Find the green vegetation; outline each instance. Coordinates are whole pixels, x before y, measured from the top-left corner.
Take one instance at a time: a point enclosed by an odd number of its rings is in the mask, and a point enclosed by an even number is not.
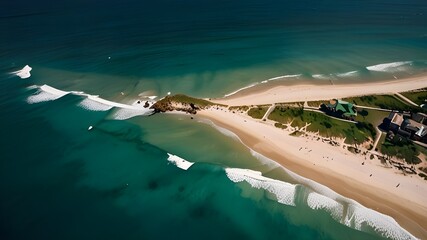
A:
[[[412,107],[404,103],[395,97],[390,95],[374,95],[372,96],[365,96],[357,97],[345,98],[342,100],[349,102],[362,106],[375,107],[385,109],[404,111],[409,111]]]
[[[427,103],[426,101],[427,97],[427,89],[423,89],[419,90],[408,92],[401,93],[401,94],[415,103],[419,105],[425,103]]]
[[[249,106],[231,106],[230,105],[229,110],[234,111],[232,110],[236,111],[240,111],[247,112],[245,111],[249,110]]]
[[[284,103],[280,103],[276,104],[277,106],[290,107],[302,107],[304,106],[304,102],[288,102]]]
[[[321,113],[315,112],[305,111],[301,108],[277,106],[267,118],[282,124],[292,123],[291,127],[304,127],[307,123],[311,123],[307,128],[308,131],[315,132],[319,131],[319,135],[326,137],[335,137],[346,138],[346,143],[353,144],[359,144],[365,142],[370,138],[374,139],[376,134],[375,130],[372,124],[366,123],[355,124],[334,119]]]
[[[304,133],[300,131],[295,131],[293,132],[289,135],[299,137],[303,135],[304,135]]]
[[[320,101],[308,101],[307,104],[308,106],[313,107],[320,107],[321,104],[327,104],[328,102],[328,100],[324,100]]]
[[[159,102],[166,101],[176,102],[188,104],[193,104],[199,107],[203,107],[202,108],[215,105],[219,105],[221,104],[216,104],[206,100],[202,99],[194,98],[186,95],[180,94],[176,94],[178,95],[168,96],[166,97],[159,101]],[[224,106],[226,105],[222,105],[220,106]]]
[[[280,106],[276,106],[274,110],[272,111],[268,117],[268,119],[284,124],[288,124],[288,123],[292,122],[291,126],[294,127],[303,127],[307,124],[306,123],[303,116],[304,112],[303,108],[299,107]]]
[[[419,173],[418,175],[423,178],[425,179],[423,180],[427,180],[427,175],[423,173]]]
[[[412,164],[417,164],[421,162],[421,160],[417,157],[419,154],[419,149],[411,141],[399,136],[395,136],[392,140],[385,140],[385,142],[381,145],[381,149],[380,150],[383,154],[391,156],[396,156],[396,157],[404,159],[407,163]]]
[[[253,118],[257,119],[261,119],[265,114],[267,111],[269,107],[270,106],[258,106],[256,107],[251,107],[253,108],[249,109],[248,114],[250,116]]]
[[[286,127],[288,126],[281,123],[277,123],[277,122],[273,125],[278,128],[284,129],[288,128]]]
[[[356,121],[361,122],[367,122],[371,123],[375,126],[377,126],[381,124],[383,122],[384,118],[387,118],[388,117],[390,113],[388,112],[381,111],[368,109],[358,109],[358,114],[355,119]]]

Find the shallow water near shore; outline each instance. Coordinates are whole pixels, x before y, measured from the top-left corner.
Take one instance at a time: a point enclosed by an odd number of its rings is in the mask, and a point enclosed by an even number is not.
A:
[[[277,202],[274,196],[263,190],[257,190],[244,183],[236,184],[226,177],[225,167],[252,168],[267,171],[274,169],[274,165],[259,161],[246,149],[234,139],[220,133],[205,123],[196,123],[187,116],[167,116],[158,115],[133,121],[110,120],[111,111],[103,112],[88,111],[78,106],[81,99],[76,96],[66,96],[57,100],[35,104],[28,104],[25,98],[31,95],[29,91],[20,89],[20,84],[14,84],[4,108],[12,114],[2,117],[2,125],[14,120],[14,126],[4,130],[8,140],[2,139],[4,161],[1,175],[3,196],[9,196],[1,200],[2,214],[8,221],[2,223],[2,236],[6,239],[24,239],[30,237],[37,239],[90,239],[94,238],[113,239],[124,235],[127,239],[140,238],[198,238],[202,236],[209,239],[242,237],[252,239],[279,238],[286,237],[304,239],[338,239],[354,237],[375,240],[375,235],[353,230],[335,221],[327,212],[315,211],[303,204],[299,207],[285,205]],[[186,172],[167,160],[169,151],[196,163]],[[302,195],[306,194],[301,184]],[[92,130],[86,129],[89,125],[93,126]],[[162,132],[159,126],[166,128]]]
[[[374,227],[362,223],[362,232],[342,224],[327,208],[314,210],[308,202],[315,194],[311,187],[270,161],[249,150],[230,134],[187,115],[154,115],[117,121],[117,108],[101,108],[90,111],[81,107],[84,97],[70,94],[58,97],[43,93],[38,86],[45,84],[67,91],[82,91],[127,104],[147,96],[165,96],[167,92],[187,94],[202,97],[221,97],[246,86],[301,81],[335,83],[359,81],[374,81],[412,76],[427,71],[427,11],[427,5],[419,1],[371,1],[362,4],[358,1],[309,3],[298,1],[194,1],[120,2],[65,1],[60,4],[40,1],[37,5],[20,0],[0,4],[0,27],[4,34],[0,46],[0,106],[2,110],[1,168],[0,229],[2,239],[201,239],[380,239],[381,232],[375,232]],[[295,189],[287,205],[278,201],[280,197],[267,189],[255,187],[247,181],[234,182],[227,169],[254,169],[281,181],[280,189]],[[168,153],[196,163],[185,172],[168,160]],[[23,68],[27,63],[33,68],[30,79],[21,79],[9,73]],[[38,94],[42,101],[35,103],[27,99]],[[337,202],[338,206],[348,204],[347,200]]]

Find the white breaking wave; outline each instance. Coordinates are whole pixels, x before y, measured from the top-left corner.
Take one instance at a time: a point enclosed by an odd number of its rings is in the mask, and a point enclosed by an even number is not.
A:
[[[124,120],[137,116],[147,116],[153,114],[154,110],[151,109],[147,108],[134,108],[136,109],[121,108],[118,110],[113,114],[113,118],[117,120]]]
[[[149,108],[155,103],[152,101],[148,101],[148,106],[146,107],[139,101],[133,103],[132,105],[115,102],[104,99],[96,95],[91,95],[83,92],[77,91],[63,91],[52,87],[47,85],[39,86],[39,90],[35,94],[28,97],[27,100],[28,103],[38,103],[42,102],[55,100],[60,98],[68,94],[86,97],[85,99],[80,102],[78,106],[88,110],[95,111],[105,111],[109,110],[114,107],[118,108],[117,112],[113,113],[113,118],[120,120],[128,119],[135,116],[146,115],[150,115],[155,111]]]
[[[411,65],[413,63],[410,61],[401,61],[403,62],[398,62],[386,63],[370,66],[366,67],[367,69],[371,71],[384,72],[394,72],[405,71],[407,65]]]
[[[308,206],[312,209],[315,210],[319,209],[323,209],[330,213],[331,213],[331,215],[336,221],[340,222],[343,215],[343,210],[344,208],[342,204],[326,196],[319,194],[315,192],[311,192],[308,196],[307,201]]]
[[[287,205],[291,206],[295,206],[294,198],[296,189],[295,190],[296,185],[262,176],[261,172],[251,170],[247,169],[231,168],[225,168],[226,174],[229,179],[234,182],[237,183],[245,181],[253,187],[257,189],[263,189],[275,195],[278,202]]]
[[[12,74],[14,74],[22,79],[25,79],[30,77],[31,75],[30,71],[33,69],[28,65],[25,66],[20,70],[12,72]]]
[[[299,182],[311,188],[318,193],[318,195],[310,193],[306,203],[313,209],[317,209],[321,208],[330,212],[332,217],[347,226],[360,231],[364,231],[363,226],[369,226],[384,237],[391,239],[416,239],[413,235],[400,226],[393,218],[368,208],[353,200],[340,195],[329,188],[314,181],[298,175],[282,167],[286,172]],[[343,202],[347,203],[347,206],[341,210],[341,207],[339,202]],[[338,213],[343,213],[339,217]],[[342,215],[346,212],[345,216]]]
[[[188,170],[194,163],[186,160],[175,155],[168,153],[167,153],[169,157],[168,156],[168,161],[172,162],[173,163],[179,168],[183,169],[184,170]]]
[[[359,72],[357,71],[349,71],[351,72],[341,73],[336,74],[337,77],[354,77],[359,75]]]
[[[386,238],[395,239],[417,239],[403,228],[391,217],[365,207],[354,200],[343,197],[329,188],[309,179],[305,178],[294,173],[259,153],[249,148],[253,156],[265,163],[271,162],[272,167],[280,167],[290,176],[300,183],[304,184],[314,191],[309,193],[307,199],[307,205],[314,210],[322,209],[330,213],[332,218],[344,225],[360,231],[369,230],[363,227],[368,226]],[[278,202],[290,206],[295,206],[296,185],[262,176],[261,172],[247,169],[231,168],[225,168],[226,175],[232,181],[236,183],[245,181],[253,187],[257,189],[263,189],[275,195]],[[175,163],[179,168],[186,166],[185,164],[195,164],[171,154],[167,154],[170,156],[168,160]],[[233,138],[241,139],[232,132],[221,128],[210,122],[209,122],[222,133]],[[183,164],[182,166],[178,166],[178,164]],[[345,206],[341,202],[346,203]]]
[[[270,81],[278,80],[286,78],[297,78],[303,75],[301,74],[296,74],[292,75],[286,75],[270,78],[266,80],[264,80],[259,83],[259,82],[254,83],[239,89],[228,94],[224,95],[224,97],[228,97],[237,93],[241,91],[246,89],[251,88],[260,84],[261,83],[262,84],[266,83]]]
[[[323,80],[330,79],[330,75],[320,74],[313,74],[312,77],[316,79],[321,79]]]
[[[44,86],[39,87],[39,89],[35,94],[30,96],[27,98],[27,102],[31,104],[36,103],[51,101],[58,99],[68,94],[69,92],[59,90],[54,88],[47,85],[42,85]]]
[[[405,239],[417,239],[411,234],[400,226],[392,217],[382,214],[371,209],[365,207],[354,201],[354,204],[350,204],[347,208],[347,213],[344,219],[343,224],[352,228],[363,231],[364,224],[373,228],[376,232],[381,234],[384,237],[390,239],[397,239],[401,240]]]
[[[280,165],[271,159],[255,151],[248,147],[253,156],[265,163],[271,163],[273,167],[280,167],[289,175],[297,181],[307,186],[316,192],[310,192],[307,198],[307,204],[312,210],[323,209],[330,213],[335,220],[349,227],[362,231],[364,225],[368,225],[378,233],[387,238],[394,239],[416,239],[413,235],[404,229],[391,217],[365,207],[354,200],[343,197],[329,188],[316,182],[298,175]],[[278,201],[283,204],[295,206],[294,198],[295,196],[295,185],[285,182],[261,176],[261,172],[246,169],[226,168],[225,170],[228,178],[235,183],[245,181],[253,187],[259,189],[264,189],[276,195]],[[212,123],[211,124],[225,135],[233,137],[241,141],[239,137],[229,130],[224,130]],[[340,202],[344,202],[349,206],[344,207]],[[344,209],[347,209],[346,214],[344,217]]]
[[[79,106],[85,109],[93,111],[107,111],[114,107],[113,106],[104,104],[93,100],[88,97],[89,98],[86,98],[82,101],[79,104]]]
[[[275,77],[262,81],[262,83],[266,83],[266,82],[278,80],[286,78],[297,78],[303,75],[301,74],[295,74],[293,75],[286,75]]]
[[[239,89],[235,91],[228,94],[224,95],[224,97],[228,97],[237,93],[241,91],[246,89],[251,88],[259,84],[257,81],[256,83],[254,83],[250,85]]]

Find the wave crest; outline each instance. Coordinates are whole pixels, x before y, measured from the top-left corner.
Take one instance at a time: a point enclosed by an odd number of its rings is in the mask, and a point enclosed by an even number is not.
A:
[[[168,161],[172,162],[173,163],[179,168],[184,169],[182,170],[187,170],[195,163],[191,162],[190,162],[178,156],[168,153],[167,153],[169,157],[168,156]]]
[[[369,66],[365,68],[369,70],[369,71],[386,72],[395,72],[404,71],[407,69],[407,65],[412,65],[412,61],[402,61],[400,62],[385,63]]]
[[[39,86],[32,86],[32,88],[38,88],[37,92],[27,98],[27,102],[31,104],[43,102],[56,100],[68,94],[85,97],[78,105],[79,106],[87,110],[96,111],[106,111],[111,109],[114,107],[119,109],[113,114],[113,118],[120,120],[127,119],[136,116],[145,115],[149,115],[153,114],[154,110],[149,108],[154,104],[154,101],[147,101],[148,105],[146,108],[140,101],[135,102],[132,104],[125,104],[111,101],[101,98],[96,95],[91,95],[83,92],[77,91],[63,91],[52,87],[48,85]]]
[[[12,72],[12,74],[14,74],[22,79],[25,79],[30,77],[31,75],[30,71],[33,69],[28,65],[25,66],[20,70]]]
[[[253,187],[257,189],[263,189],[275,195],[278,202],[287,205],[291,206],[295,206],[294,200],[296,189],[296,185],[269,178],[262,176],[261,172],[246,169],[230,168],[226,168],[225,170],[228,178],[232,181],[236,183],[245,181]]]
[[[44,86],[39,87],[38,91],[34,94],[30,96],[27,98],[27,102],[31,104],[36,103],[51,101],[58,99],[70,93],[68,92],[59,90],[54,88],[47,85],[42,85]]]

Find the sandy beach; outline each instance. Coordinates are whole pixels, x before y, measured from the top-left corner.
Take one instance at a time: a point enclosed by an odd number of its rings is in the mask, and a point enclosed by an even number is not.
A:
[[[369,83],[347,84],[340,84],[328,85],[323,82],[319,85],[314,84],[290,85],[273,86],[272,88],[264,87],[261,85],[243,90],[233,95],[224,98],[216,99],[211,99],[215,102],[223,104],[235,106],[244,105],[256,105],[277,103],[286,102],[323,100],[333,98],[338,98],[374,94],[385,94],[408,91],[423,88],[427,86],[427,75],[421,75],[403,79]]]
[[[286,168],[302,176],[313,180],[330,188],[343,196],[356,200],[363,205],[392,217],[404,228],[418,238],[427,239],[427,182],[416,176],[406,176],[394,169],[384,167],[378,159],[371,160],[360,154],[354,154],[341,147],[333,146],[313,138],[291,136],[284,130],[274,127],[271,123],[254,119],[246,115],[234,113],[224,108],[212,108],[200,111],[200,116],[210,119],[217,125],[225,128],[235,133],[247,146],[282,165]],[[245,94],[239,94],[226,98],[212,100],[215,102],[228,105],[252,105],[285,102],[316,100],[371,94],[380,94],[400,92],[427,87],[427,77],[419,76],[413,78],[386,82],[357,85],[333,85],[327,86],[305,85],[285,86],[275,87],[271,89],[252,90]]]

